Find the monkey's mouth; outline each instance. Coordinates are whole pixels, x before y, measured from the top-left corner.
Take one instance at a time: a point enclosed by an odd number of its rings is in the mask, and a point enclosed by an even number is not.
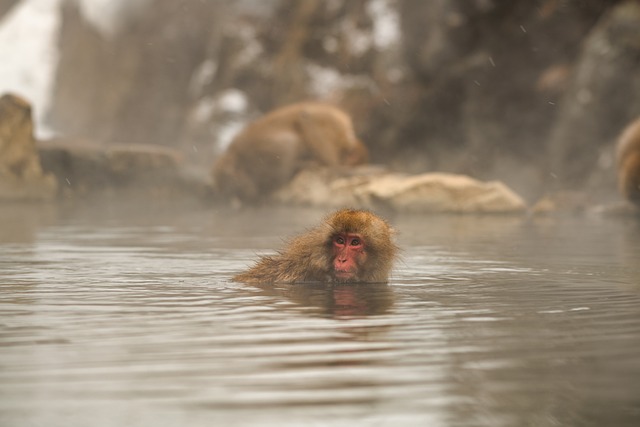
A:
[[[334,276],[336,280],[341,281],[346,281],[351,280],[355,278],[355,274],[352,272],[348,270],[335,270],[334,272]]]

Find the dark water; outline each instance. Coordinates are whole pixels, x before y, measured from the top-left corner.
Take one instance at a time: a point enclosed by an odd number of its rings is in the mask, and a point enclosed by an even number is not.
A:
[[[9,426],[509,426],[640,426],[640,221],[632,218],[543,218],[403,216],[390,219],[397,227],[404,256],[388,286],[296,286],[256,287],[229,282],[230,275],[250,263],[256,256],[280,245],[283,237],[313,224],[324,213],[304,210],[227,213],[198,207],[166,211],[164,207],[120,208],[105,203],[92,209],[79,207],[0,206],[0,425]]]

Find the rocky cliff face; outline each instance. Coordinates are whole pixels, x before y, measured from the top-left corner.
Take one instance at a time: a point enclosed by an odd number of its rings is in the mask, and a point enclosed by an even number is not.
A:
[[[0,20],[10,9],[20,1],[18,0],[0,0]]]
[[[560,184],[574,189],[583,187],[586,180],[588,185],[595,186],[604,182],[613,187],[616,175],[609,172],[615,164],[613,143],[627,124],[640,115],[640,2],[624,2],[607,12],[590,32],[584,41],[567,89],[563,92],[558,113],[555,118],[549,141],[550,166],[559,176]]]
[[[51,124],[66,134],[107,142],[160,144],[180,149],[194,162],[209,163],[239,125],[276,106],[309,98],[333,101],[351,113],[360,136],[372,150],[372,160],[408,172],[439,171],[465,173],[481,179],[501,179],[531,199],[550,188],[575,187],[587,183],[595,189],[608,189],[615,174],[605,154],[613,151],[613,135],[620,131],[627,119],[640,114],[640,91],[636,89],[640,57],[639,19],[637,1],[497,1],[493,0],[451,1],[392,0],[304,1],[287,0],[220,2],[149,0],[145,10],[124,20],[114,34],[104,34],[87,22],[72,1],[64,6],[60,42],[60,63],[50,115]]]

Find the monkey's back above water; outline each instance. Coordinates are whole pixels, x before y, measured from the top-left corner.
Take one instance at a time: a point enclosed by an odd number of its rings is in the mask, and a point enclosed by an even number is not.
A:
[[[363,210],[343,209],[328,216],[316,227],[291,239],[287,245],[275,255],[263,256],[248,270],[235,276],[232,280],[249,283],[290,283],[313,282],[379,283],[387,281],[397,255],[398,248],[393,241],[394,231],[386,221],[371,212]],[[350,258],[349,269],[342,263]],[[346,242],[350,235],[352,247]]]

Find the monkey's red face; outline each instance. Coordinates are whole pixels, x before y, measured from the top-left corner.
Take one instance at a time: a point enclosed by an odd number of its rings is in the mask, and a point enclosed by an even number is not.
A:
[[[361,235],[353,233],[339,234],[333,237],[333,275],[336,281],[342,282],[357,281],[360,267],[363,265],[367,257],[365,249],[364,241]]]

